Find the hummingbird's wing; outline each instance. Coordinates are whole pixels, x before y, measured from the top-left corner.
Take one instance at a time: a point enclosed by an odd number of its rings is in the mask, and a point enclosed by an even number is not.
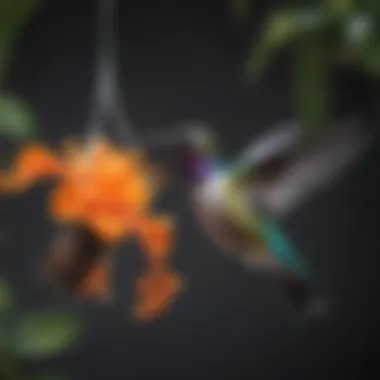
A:
[[[248,179],[252,203],[265,214],[278,218],[285,216],[298,207],[318,190],[325,187],[340,175],[364,153],[371,147],[375,136],[373,132],[356,123],[352,122],[330,130],[310,139],[303,139],[295,130],[295,125],[284,126],[284,131],[270,134],[250,146],[250,157],[246,151],[242,160],[238,160],[241,169],[243,161],[246,167],[251,167],[246,173],[252,172]],[[250,163],[247,157],[251,159]]]
[[[234,170],[240,169],[243,171],[250,168],[266,167],[266,165],[271,163],[279,158],[289,155],[300,143],[302,139],[302,134],[298,124],[293,120],[291,120],[278,126],[267,132],[266,132],[260,137],[247,145],[243,150],[234,166]]]

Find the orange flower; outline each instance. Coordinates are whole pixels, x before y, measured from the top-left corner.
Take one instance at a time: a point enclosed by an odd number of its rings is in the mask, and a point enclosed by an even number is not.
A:
[[[58,181],[58,185],[52,193],[49,204],[49,209],[53,219],[63,222],[81,222],[93,229],[107,242],[114,243],[131,233],[137,223],[147,211],[158,189],[157,184],[150,172],[142,154],[136,150],[124,151],[116,148],[106,141],[98,139],[85,149],[76,144],[66,145],[61,156],[56,156],[47,148],[42,145],[33,145],[21,149],[17,157],[10,173],[1,173],[0,178],[0,188],[4,192],[19,192],[27,190],[36,182],[46,179],[54,178]]]
[[[71,150],[71,159],[67,162],[65,174],[61,184],[52,195],[50,210],[54,218],[59,221],[66,221],[72,218],[78,219],[94,230],[104,239],[110,242],[117,242],[130,234],[137,222],[149,207],[156,193],[156,186],[148,171],[143,170],[143,158],[138,152],[130,151],[124,152],[116,149],[106,142],[100,140],[95,142],[86,152]]]
[[[144,312],[140,310],[138,314],[144,314],[144,320],[148,315],[155,316],[162,303],[166,305],[178,292],[180,283],[168,267],[168,257],[173,241],[173,222],[169,217],[150,216],[150,207],[160,187],[153,169],[146,161],[141,151],[131,149],[127,150],[119,149],[103,139],[97,139],[85,147],[73,142],[65,143],[61,154],[55,155],[47,148],[42,145],[29,146],[21,150],[10,173],[0,175],[0,188],[5,192],[26,191],[32,184],[44,179],[53,178],[57,179],[57,185],[51,195],[49,202],[49,210],[53,219],[61,223],[80,223],[94,232],[103,241],[110,245],[115,244],[132,235],[137,235],[148,258],[148,274],[144,277],[146,285],[138,287],[138,304],[143,305]],[[85,289],[95,287],[95,283],[107,277],[100,274],[98,267],[92,275],[92,280],[87,282]],[[96,284],[97,288],[107,288],[102,284]]]

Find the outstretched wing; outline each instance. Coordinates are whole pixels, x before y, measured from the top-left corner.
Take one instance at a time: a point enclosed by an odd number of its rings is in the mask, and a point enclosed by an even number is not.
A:
[[[298,124],[293,119],[276,127],[269,131],[264,133],[261,137],[248,144],[243,150],[234,166],[234,170],[240,169],[244,171],[248,168],[261,168],[260,172],[264,171],[265,172],[271,167],[273,162],[277,162],[279,158],[287,156],[299,145],[302,138],[302,134]]]
[[[373,132],[354,122],[350,122],[325,132],[311,139],[301,138],[295,124],[287,124],[283,128],[269,134],[252,144],[239,160],[235,167],[238,174],[249,182],[252,203],[265,214],[270,215],[276,218],[285,216],[299,206],[317,191],[325,187],[339,175],[344,173],[347,168],[365,153],[372,144],[375,136]]]

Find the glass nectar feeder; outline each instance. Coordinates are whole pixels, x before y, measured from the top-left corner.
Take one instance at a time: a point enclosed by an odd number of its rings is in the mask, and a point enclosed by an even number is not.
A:
[[[89,117],[87,123],[87,139],[107,136],[114,143],[123,146],[132,147],[137,145],[137,138],[130,121],[125,110],[124,103],[119,84],[119,80],[117,62],[117,50],[118,52],[116,33],[117,28],[116,23],[118,13],[117,2],[114,0],[98,0],[98,17],[97,58],[95,64],[95,77],[93,93],[93,98]]]
[[[95,87],[85,136],[82,143],[72,142],[64,147],[63,152],[54,153],[42,143],[22,148],[10,173],[2,173],[0,186],[3,193],[24,192],[40,180],[55,179],[56,186],[49,200],[50,217],[58,224],[58,231],[52,241],[42,272],[45,276],[57,282],[72,294],[82,297],[95,297],[104,300],[112,299],[109,277],[111,268],[110,262],[112,249],[132,236],[136,237],[146,258],[147,272],[137,280],[135,304],[132,311],[135,320],[150,320],[160,315],[176,297],[181,287],[180,277],[169,267],[169,254],[173,244],[174,222],[171,216],[155,212],[151,207],[157,195],[162,189],[156,170],[147,160],[147,152],[137,140],[125,111],[119,88],[117,75],[115,25],[117,10],[115,0],[98,0],[98,49],[95,67]]]
[[[116,27],[117,5],[115,0],[98,0],[98,49],[95,70],[95,84],[92,105],[87,123],[87,141],[89,158],[98,141],[107,139],[119,149],[128,152],[137,152],[142,155],[147,154],[141,143],[137,138],[124,107],[124,103],[120,90],[117,65]],[[173,222],[169,216],[151,215],[143,217],[136,230],[146,258],[148,270],[137,282],[136,302],[133,311],[134,318],[140,320],[149,320],[157,316],[168,307],[179,291],[181,282],[179,276],[168,267],[168,255],[172,244]],[[84,292],[85,295],[92,295],[97,293],[104,299],[110,300],[110,292],[108,280],[110,268],[110,258],[105,245],[88,229],[78,226],[70,227],[62,232],[66,238],[66,244],[72,242],[73,272],[81,287],[76,293]],[[144,169],[150,171],[143,182],[146,187],[140,189],[147,191],[146,186],[156,187],[156,179],[154,170],[146,161],[139,168],[141,176]],[[52,244],[52,250],[58,259],[58,264],[62,262],[62,237],[58,235],[58,240]],[[50,268],[56,268],[56,273],[71,273],[70,260],[64,266],[54,265],[54,254],[50,263]]]

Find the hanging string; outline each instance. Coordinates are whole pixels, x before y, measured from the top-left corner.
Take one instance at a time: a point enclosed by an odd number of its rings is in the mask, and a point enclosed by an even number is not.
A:
[[[97,47],[97,51],[95,65],[95,76],[94,91],[87,128],[87,134],[88,138],[100,135],[106,135],[113,138],[119,143],[130,145],[135,143],[135,138],[132,126],[124,109],[121,95],[119,91],[119,81],[117,63],[117,41],[116,36],[117,0],[98,0]]]

